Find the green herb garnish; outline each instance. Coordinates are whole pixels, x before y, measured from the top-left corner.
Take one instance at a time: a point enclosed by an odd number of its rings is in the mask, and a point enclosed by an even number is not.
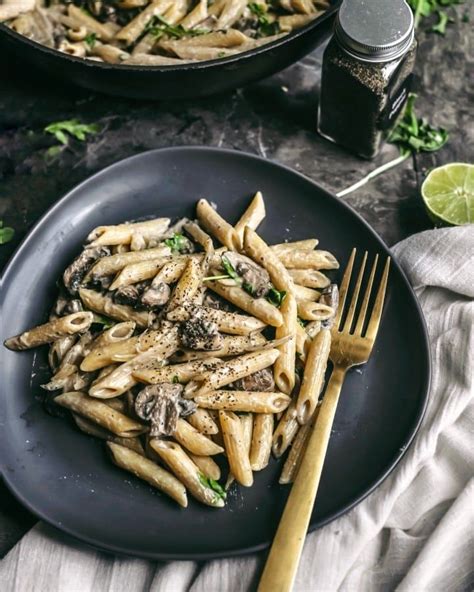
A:
[[[445,9],[456,5],[463,4],[464,0],[407,0],[414,13],[415,28],[417,28],[422,19],[429,17],[433,15],[437,14],[438,18],[438,23],[433,27],[429,31],[444,35],[445,33],[447,24],[455,21],[446,13]]]
[[[179,384],[180,382],[178,375],[174,375],[172,378],[172,383],[175,384]]]
[[[221,256],[221,259],[222,265],[228,276],[233,279],[238,283],[240,284],[241,283],[241,279],[237,272],[233,266],[230,262],[225,256]]]
[[[97,39],[97,37],[96,33],[92,33],[94,32],[87,34],[85,38],[84,39],[85,43],[89,46],[90,49],[93,49],[96,43]]]
[[[204,276],[203,281],[209,281],[227,279],[232,279],[230,278],[232,277],[227,274],[222,274],[220,275],[211,276],[205,277]]]
[[[404,113],[397,124],[388,136],[387,141],[397,145],[400,150],[400,156],[393,160],[375,169],[362,179],[348,188],[338,193],[337,196],[342,197],[358,189],[374,178],[405,161],[411,155],[420,152],[433,152],[438,150],[444,146],[448,140],[449,136],[447,131],[442,128],[435,128],[428,123],[423,119],[416,116],[414,106],[417,95],[411,93],[408,98]]]
[[[192,37],[209,33],[210,29],[201,29],[197,28],[191,29],[187,29],[181,25],[173,25],[169,23],[164,19],[158,15],[155,15],[149,22],[145,28],[145,32],[154,36],[157,40],[166,35],[167,36],[173,39],[180,39],[184,37]]]
[[[172,237],[167,239],[164,241],[165,245],[169,247],[173,252],[180,252],[184,251],[187,247],[188,242],[185,236],[179,233],[175,233]]]
[[[117,323],[111,319],[107,317],[94,313],[94,316],[93,323],[100,324],[104,326],[105,328],[109,328],[115,325]]]
[[[221,485],[215,480],[209,477],[206,477],[201,471],[199,474],[199,480],[202,485],[211,489],[215,492],[217,498],[220,499],[225,500],[227,496],[225,491]]]
[[[84,124],[76,119],[62,121],[50,124],[44,128],[45,132],[53,135],[62,145],[67,145],[69,141],[69,137],[73,137],[81,141],[85,141],[88,134],[96,134],[99,130],[99,126],[96,124]]]
[[[448,132],[442,128],[434,128],[423,119],[417,117],[414,110],[414,106],[417,94],[410,94],[408,98],[405,110],[403,116],[395,127],[390,133],[387,139],[388,142],[398,145],[402,154],[421,151],[428,152],[438,151],[448,140]]]
[[[9,227],[4,227],[3,224],[3,220],[0,220],[0,245],[6,244],[7,243],[12,240],[13,237],[15,232],[13,228]]]
[[[277,20],[270,21],[268,16],[266,7],[260,4],[256,3],[249,3],[248,6],[249,9],[252,14],[257,17],[257,37],[262,37],[271,36],[280,33],[280,28]]]
[[[286,291],[279,291],[272,287],[269,291],[266,296],[267,301],[268,301],[272,304],[277,307],[280,307],[286,296]]]
[[[297,317],[297,320],[300,326],[304,328],[305,328],[305,327],[307,323],[307,321],[305,321],[299,317]]]

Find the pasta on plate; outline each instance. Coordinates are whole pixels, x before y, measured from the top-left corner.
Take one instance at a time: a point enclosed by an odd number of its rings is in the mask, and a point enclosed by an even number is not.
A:
[[[311,22],[329,8],[329,0],[79,0],[4,0],[0,5],[0,22],[5,22],[11,29],[46,46],[76,57],[115,64],[159,66],[176,65],[232,56],[273,41]]]
[[[60,293],[47,322],[6,340],[5,347],[19,351],[47,344],[52,377],[43,387],[48,393],[47,398],[71,414],[77,429],[105,441],[112,461],[186,507],[189,495],[212,507],[224,507],[227,489],[234,482],[247,488],[253,484],[253,473],[267,467],[272,453],[278,458],[290,449],[280,483],[293,482],[312,426],[316,420],[330,348],[332,319],[338,307],[338,290],[325,273],[339,265],[329,252],[317,250],[318,241],[314,239],[270,245],[256,232],[265,215],[264,197],[258,192],[236,225],[232,225],[204,198],[197,203],[196,220],[160,218],[95,228],[87,237],[84,249],[62,274]],[[227,466],[226,488],[218,482]]]

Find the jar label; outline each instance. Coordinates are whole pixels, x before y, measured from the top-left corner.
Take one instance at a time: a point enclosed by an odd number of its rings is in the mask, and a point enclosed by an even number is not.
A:
[[[379,119],[379,129],[384,130],[390,129],[398,117],[407,100],[412,84],[413,75],[411,73],[401,85],[397,87],[393,94],[389,96],[386,106]]]

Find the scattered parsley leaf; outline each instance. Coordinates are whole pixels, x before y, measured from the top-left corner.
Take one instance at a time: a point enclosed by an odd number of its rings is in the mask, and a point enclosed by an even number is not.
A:
[[[96,124],[84,124],[75,119],[57,122],[50,124],[44,128],[45,132],[53,135],[62,145],[67,145],[70,136],[75,138],[80,141],[85,141],[88,134],[96,134],[99,130],[99,126]]]
[[[233,266],[227,258],[223,255],[221,258],[222,265],[224,269],[230,278],[234,279],[237,283],[241,284],[241,279],[237,272]]]
[[[180,382],[178,375],[174,375],[172,378],[172,383],[175,384],[179,384]]]
[[[447,24],[454,21],[444,10],[455,5],[463,4],[465,0],[407,0],[414,13],[415,21],[415,28],[417,28],[422,19],[430,17],[436,14],[438,15],[438,22],[436,25],[429,29],[429,31],[444,35],[445,33]]]
[[[297,320],[300,326],[304,328],[306,326],[307,322],[308,321],[305,321],[299,317],[298,316]]]
[[[180,39],[184,37],[193,37],[209,33],[210,29],[200,29],[198,28],[188,29],[180,25],[173,25],[169,23],[159,15],[154,15],[145,28],[145,32],[146,32],[154,36],[157,40],[166,35],[167,36],[173,39]]]
[[[60,153],[62,152],[64,146],[62,145],[54,145],[56,146],[51,146],[51,147],[47,149],[46,156],[52,158],[56,156]]]
[[[407,152],[431,152],[439,150],[448,140],[448,132],[442,128],[435,128],[429,124],[423,119],[416,116],[414,105],[418,95],[411,93],[408,98],[406,107],[402,117],[387,138],[388,142],[398,145],[402,153]]]
[[[250,11],[257,19],[257,37],[263,37],[275,35],[279,33],[280,29],[279,25],[278,20],[270,21],[268,17],[266,7],[260,4],[256,3],[249,3],[248,7]]]
[[[448,132],[442,128],[435,128],[428,123],[422,118],[417,118],[414,108],[417,95],[410,92],[403,115],[388,136],[387,141],[398,146],[400,150],[400,156],[376,168],[363,178],[348,188],[338,193],[337,196],[342,197],[358,189],[374,178],[405,161],[410,155],[420,152],[433,152],[438,150],[444,146],[448,140],[449,136]]]
[[[272,287],[269,291],[266,296],[267,301],[277,307],[280,307],[286,296],[286,291],[279,291]]]
[[[186,249],[187,245],[187,240],[185,236],[179,233],[175,233],[171,238],[165,239],[164,243],[174,252],[180,252]]]
[[[199,480],[203,486],[210,488],[214,491],[218,499],[226,499],[227,495],[225,491],[219,483],[215,480],[209,477],[206,477],[201,471],[199,474]]]
[[[247,292],[249,295],[253,296],[254,294],[254,289],[252,285],[248,282],[243,282],[242,285],[243,290]]]
[[[93,49],[95,45],[97,40],[97,36],[96,33],[92,33],[94,32],[87,34],[85,38],[84,37],[84,42],[88,45],[90,49]]]
[[[94,313],[94,316],[93,323],[100,324],[104,326],[105,328],[109,328],[115,325],[115,321],[107,317]]]
[[[3,220],[0,220],[0,245],[6,244],[7,243],[12,240],[13,237],[15,233],[14,229],[10,227],[4,227],[3,224]]]
[[[431,28],[430,31],[437,33],[441,35],[445,35],[447,26],[449,22],[454,22],[454,20],[448,16],[445,12],[438,11],[438,23]]]
[[[224,51],[220,51],[217,55],[218,58],[221,58],[226,57],[226,53]]]

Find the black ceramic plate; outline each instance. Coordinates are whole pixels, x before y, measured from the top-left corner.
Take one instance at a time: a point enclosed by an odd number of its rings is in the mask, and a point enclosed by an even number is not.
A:
[[[253,488],[233,488],[225,509],[218,510],[205,507],[192,500],[185,511],[161,494],[109,463],[101,443],[80,433],[67,421],[47,415],[39,401],[40,385],[45,377],[46,351],[15,353],[3,349],[0,407],[0,461],[4,481],[21,502],[42,519],[88,543],[110,551],[155,559],[186,558],[199,559],[245,553],[266,547],[274,534],[289,488],[277,484],[281,463],[273,460],[266,470],[256,474]],[[220,212],[232,222],[237,219],[256,190],[264,192],[268,214],[259,231],[270,242],[318,236],[321,247],[332,251],[344,266],[352,247],[386,256],[388,248],[359,216],[343,203],[306,178],[276,163],[243,153],[207,148],[174,148],[149,152],[117,163],[82,183],[54,206],[33,229],[12,260],[4,275],[2,339],[45,320],[56,293],[55,281],[93,227],[145,216],[193,216],[196,201],[204,196],[217,204]],[[429,356],[424,325],[415,297],[398,265],[394,261],[379,336],[369,363],[360,370],[350,372],[344,385],[317,500],[311,522],[312,530],[347,511],[378,485],[395,466],[415,434],[425,408],[429,379]]]

